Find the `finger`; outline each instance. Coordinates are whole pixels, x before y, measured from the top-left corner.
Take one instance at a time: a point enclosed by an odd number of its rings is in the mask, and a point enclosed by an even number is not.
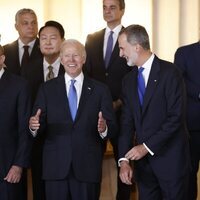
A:
[[[133,156],[131,152],[128,152],[125,156],[125,158],[130,159],[131,159],[135,156],[134,155]]]

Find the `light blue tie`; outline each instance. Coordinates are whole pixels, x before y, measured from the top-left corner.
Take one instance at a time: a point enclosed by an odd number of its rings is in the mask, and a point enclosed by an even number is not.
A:
[[[105,67],[107,68],[109,64],[111,55],[112,54],[113,42],[113,31],[110,31],[110,34],[108,38],[106,51],[105,58]]]
[[[143,100],[145,92],[145,83],[144,78],[142,73],[144,69],[145,68],[141,67],[138,69],[138,93],[141,107],[143,104]]]
[[[75,117],[76,117],[77,107],[77,96],[76,89],[74,85],[74,83],[77,81],[72,79],[71,82],[68,95],[68,98],[70,110],[73,121],[74,121]]]

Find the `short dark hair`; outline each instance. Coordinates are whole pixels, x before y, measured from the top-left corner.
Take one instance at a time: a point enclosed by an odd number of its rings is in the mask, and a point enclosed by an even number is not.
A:
[[[125,1],[123,0],[118,0],[119,2],[120,10],[125,9]]]
[[[59,22],[50,20],[51,21],[47,21],[44,26],[40,28],[38,35],[40,36],[42,30],[47,27],[52,27],[56,28],[59,32],[62,39],[64,39],[65,32],[63,27]]]
[[[124,34],[126,35],[128,43],[133,44],[131,45],[137,44],[141,45],[144,49],[148,50],[150,49],[150,45],[149,38],[148,34],[146,30],[143,26],[139,25],[135,24],[137,25],[131,25],[125,28],[120,31],[119,35]]]

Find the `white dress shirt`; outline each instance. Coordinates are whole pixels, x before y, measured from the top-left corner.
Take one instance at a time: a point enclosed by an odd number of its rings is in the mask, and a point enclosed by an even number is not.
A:
[[[24,55],[24,47],[22,46],[26,45],[19,39],[18,40],[18,46],[19,56],[20,64],[21,64],[23,53]],[[33,47],[35,43],[36,39],[27,44],[29,47],[28,52],[29,50],[29,56],[31,54]]]
[[[113,31],[113,49],[117,41],[120,30],[121,32],[122,26],[121,24],[117,26],[112,30],[108,27],[106,27],[106,28],[104,36],[104,40],[103,53],[105,59],[105,56],[107,47],[107,43],[109,35],[110,35],[110,31]]]
[[[0,71],[0,80],[5,70],[4,69],[3,67]]]

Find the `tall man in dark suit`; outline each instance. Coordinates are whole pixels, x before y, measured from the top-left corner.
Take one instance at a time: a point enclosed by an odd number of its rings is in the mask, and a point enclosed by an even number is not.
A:
[[[179,70],[171,63],[160,59],[152,53],[150,49],[149,38],[145,28],[139,25],[131,25],[121,31],[119,35],[119,40],[120,56],[125,57],[128,65],[136,67],[124,78],[122,87],[123,105],[121,123],[121,130],[119,138],[119,151],[120,177],[125,184],[132,184],[133,170],[129,162],[134,161],[134,168],[135,176],[138,186],[140,200],[187,200],[188,180],[190,167],[190,163],[188,139],[188,133],[186,128],[185,109],[185,91],[183,79]],[[135,136],[135,144],[132,143]]]
[[[6,59],[5,63],[9,71],[15,74],[20,75],[21,75],[26,78],[28,72],[27,72],[29,64],[33,61],[42,57],[42,55],[39,48],[39,41],[37,37],[38,30],[38,26],[37,17],[35,13],[32,9],[24,8],[18,11],[15,16],[15,27],[18,32],[19,36],[17,40],[10,44],[8,44],[4,46]],[[27,47],[28,53],[26,61],[26,63],[23,63],[23,58],[24,52],[26,52],[25,47]]]
[[[32,62],[32,63],[29,67],[31,72],[33,73],[29,73],[28,80],[31,80],[33,92],[35,97],[39,87],[41,83],[42,83],[58,76],[59,75],[64,74],[65,71],[63,66],[60,61],[60,48],[62,41],[63,43],[65,33],[64,29],[60,23],[56,21],[47,21],[44,26],[40,28],[39,33],[39,37],[40,49],[43,56],[43,59],[38,59]],[[44,140],[45,135],[42,134],[35,138],[33,147],[32,156],[32,161],[31,166],[32,172],[33,194],[33,200],[45,200],[45,189],[44,182],[42,179],[42,152]]]
[[[114,135],[116,127],[112,105],[111,96],[107,87],[103,84],[93,80],[82,74],[82,67],[85,62],[86,54],[84,46],[76,40],[71,39],[64,42],[61,47],[61,61],[65,69],[65,74],[49,81],[42,85],[39,91],[34,108],[36,115],[30,118],[30,128],[37,131],[33,134],[46,134],[43,152],[43,179],[45,180],[46,192],[46,196],[47,200],[64,199],[99,200],[99,189],[101,180],[103,153],[103,140]]]
[[[33,62],[34,60],[34,62],[38,59],[42,59],[42,55],[39,48],[39,39],[37,38],[38,28],[37,16],[33,10],[28,8],[23,8],[18,11],[15,16],[15,27],[18,32],[19,36],[19,38],[15,41],[10,44],[6,44],[4,47],[6,59],[5,58],[5,63],[7,67],[8,71],[14,74],[19,75],[25,78],[29,82],[31,91],[32,98],[32,102],[34,101],[35,95],[37,89],[35,89],[35,80],[37,80],[37,73],[36,76],[34,72],[36,67],[35,64],[33,69],[30,67]],[[24,184],[24,188],[22,192],[24,197],[20,200],[26,200],[27,198],[27,172],[28,171],[24,170],[22,176],[23,182]]]
[[[32,140],[29,134],[28,121],[30,116],[31,104],[31,98],[29,90],[28,83],[23,79],[19,77],[8,72],[7,68],[2,68],[6,65],[4,63],[5,57],[2,46],[0,46],[0,200],[22,200],[21,192],[22,182],[21,177],[23,169],[30,165],[30,156]]]
[[[120,97],[121,87],[122,78],[132,69],[126,65],[126,60],[119,57],[119,49],[117,40],[119,32],[123,27],[121,24],[121,20],[124,14],[125,8],[125,4],[124,0],[103,0],[103,15],[104,19],[107,23],[107,27],[93,34],[88,34],[86,42],[86,48],[87,56],[86,63],[84,69],[88,74],[91,77],[106,84],[109,88],[112,95],[113,103],[113,107],[115,111],[118,122],[120,117],[121,109],[121,101]],[[128,200],[130,197],[130,193],[131,187],[126,185],[122,183],[118,176],[117,191],[116,199],[121,200]],[[113,42],[111,48],[112,53],[110,59],[107,59],[106,53],[107,45],[111,31],[112,31],[112,38]],[[117,165],[117,137],[111,140],[111,143],[113,147],[115,159]]]
[[[197,200],[197,173],[199,168],[200,152],[200,80],[199,76],[200,72],[200,42],[196,42],[196,43],[185,46],[178,48],[175,54],[175,58],[174,62],[181,70],[185,81],[187,94],[187,124],[190,135],[190,148],[192,164],[192,170],[190,174],[189,191],[189,195],[188,199],[193,200]]]

